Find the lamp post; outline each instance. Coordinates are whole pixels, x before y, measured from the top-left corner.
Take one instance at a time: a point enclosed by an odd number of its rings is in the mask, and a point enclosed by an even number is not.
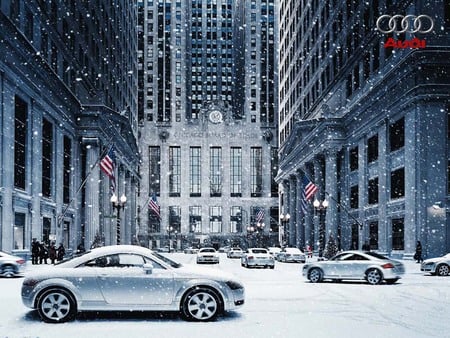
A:
[[[171,251],[171,232],[173,231],[173,227],[171,226],[167,227],[169,241],[168,250],[169,254]]]
[[[121,244],[121,223],[120,210],[124,208],[127,201],[127,197],[123,194],[121,195],[120,200],[118,197],[114,192],[110,199],[111,204],[112,202],[113,209],[114,207],[117,211],[116,232],[116,237],[117,244]]]
[[[285,244],[288,244],[286,238],[288,239],[288,237],[286,235],[288,234],[287,227],[289,223],[290,218],[290,214],[288,213],[286,214],[280,214],[279,219],[280,219],[281,227],[282,230],[280,236],[280,242],[281,246],[288,246]]]
[[[316,212],[318,212],[319,216],[319,244],[318,242],[319,250],[319,257],[323,257],[323,252],[325,245],[325,218],[326,210],[329,204],[328,200],[318,201],[320,200],[315,199],[313,203]]]
[[[264,231],[265,223],[261,222],[259,222],[256,224],[256,228],[257,242],[258,247],[262,247],[263,245],[262,241],[263,237],[262,238]]]
[[[249,244],[251,244],[250,241],[251,236],[255,230],[256,229],[252,226],[248,226],[247,229],[247,247],[253,247]]]

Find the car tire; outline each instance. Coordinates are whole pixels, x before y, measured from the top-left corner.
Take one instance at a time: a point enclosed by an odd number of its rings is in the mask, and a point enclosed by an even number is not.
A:
[[[43,321],[49,323],[61,323],[69,321],[74,319],[77,313],[77,308],[76,303],[73,296],[68,291],[61,289],[49,289],[44,292],[39,298],[38,302],[37,307],[38,312]]]
[[[321,282],[323,278],[323,274],[321,270],[318,268],[313,268],[309,271],[308,275],[308,279],[313,283],[317,283]]]
[[[16,269],[11,265],[6,265],[1,268],[1,272],[0,274],[5,277],[8,278],[14,277],[16,274]]]
[[[369,284],[374,285],[380,284],[383,279],[382,273],[377,269],[375,268],[371,268],[373,269],[369,269],[366,273],[366,279]]]
[[[269,267],[271,268],[269,269],[274,269],[276,267],[273,265]]]
[[[184,319],[190,321],[201,321],[199,322],[213,321],[222,310],[223,306],[219,296],[212,290],[207,288],[197,287],[187,292],[183,298],[181,304],[181,314]]]
[[[437,266],[436,271],[436,275],[439,276],[445,276],[449,275],[450,269],[448,265],[446,264],[441,264]]]

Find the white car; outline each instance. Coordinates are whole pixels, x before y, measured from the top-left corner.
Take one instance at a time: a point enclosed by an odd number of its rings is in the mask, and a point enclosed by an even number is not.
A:
[[[242,249],[240,248],[234,248],[236,247],[232,248],[227,252],[227,257],[230,258],[241,258],[244,253]]]
[[[296,248],[283,248],[277,255],[277,260],[281,262],[292,262],[305,263],[306,261],[306,256],[300,249]]]
[[[217,252],[214,248],[210,247],[205,247],[207,248],[202,248],[197,252],[197,256],[196,260],[197,264],[205,263],[218,264],[219,262],[219,256]]]
[[[360,251],[347,251],[341,252],[328,260],[314,262],[308,263],[303,266],[303,275],[313,283],[318,283],[326,279],[338,281],[347,280],[365,280],[371,285],[380,284],[383,280],[388,284],[394,284],[405,273],[405,269],[403,263],[388,258],[374,252]]]
[[[273,256],[275,260],[277,259],[277,255],[281,250],[281,248],[279,247],[269,247],[268,249],[269,253]]]
[[[9,277],[13,277],[19,275],[23,272],[24,268],[26,265],[26,261],[22,258],[17,256],[11,255],[2,251],[0,251],[0,276]]]
[[[446,276],[450,274],[450,253],[447,254],[441,257],[432,258],[424,260],[421,264],[421,271],[428,272],[433,275],[444,276]]]
[[[27,274],[22,284],[21,294],[24,305],[30,308],[36,309],[43,321],[51,323],[61,323],[74,319],[79,311],[171,311],[180,313],[183,318],[190,321],[211,321],[224,312],[236,309],[245,303],[245,292],[243,284],[232,275],[218,269],[205,268],[193,265],[180,264],[160,254],[143,247],[128,245],[116,245],[97,248],[47,268],[38,269]]]
[[[249,248],[243,255],[241,258],[241,266],[248,268],[251,267],[262,267],[267,268],[274,269],[275,265],[275,260],[268,250],[264,248]]]

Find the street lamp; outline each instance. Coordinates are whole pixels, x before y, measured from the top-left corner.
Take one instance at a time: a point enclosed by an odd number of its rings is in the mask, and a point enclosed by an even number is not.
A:
[[[123,193],[119,200],[119,198],[114,192],[110,199],[110,203],[111,201],[113,208],[117,209],[117,213],[116,230],[117,244],[120,244],[121,240],[121,223],[120,212],[122,208],[124,208],[127,201],[127,197]]]
[[[252,226],[248,226],[247,229],[247,247],[251,247],[250,244],[250,238],[253,233],[255,230],[256,229]]]
[[[256,225],[257,243],[259,247],[262,247],[262,241],[265,224],[266,223],[260,222],[259,221]]]
[[[320,200],[315,199],[313,203],[313,205],[315,209],[319,214],[319,245],[318,243],[319,249],[319,257],[323,257],[323,252],[325,245],[325,218],[326,210],[329,204],[328,200],[318,201]]]
[[[280,237],[281,238],[280,243],[282,246],[286,246],[287,242],[285,232],[286,234],[288,233],[287,228],[290,218],[290,214],[288,212],[286,215],[282,214],[280,214],[279,219],[280,217],[281,227],[282,229]]]

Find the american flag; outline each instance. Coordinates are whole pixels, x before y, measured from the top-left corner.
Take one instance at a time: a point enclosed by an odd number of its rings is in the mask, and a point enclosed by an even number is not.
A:
[[[303,186],[301,202],[301,206],[303,213],[306,213],[307,209],[307,205],[308,201],[312,198],[317,191],[318,189],[317,185],[316,185],[310,181],[306,175],[304,175],[303,178]]]
[[[102,159],[100,162],[100,167],[103,172],[110,178],[111,186],[111,190],[114,191],[116,186],[115,179],[115,163],[116,159],[114,150],[114,146],[111,146],[107,153]]]
[[[156,216],[160,219],[160,206],[157,200],[156,194],[154,192],[153,194],[149,201],[148,206],[149,207],[151,211],[153,211]]]
[[[256,222],[259,223],[264,219],[265,212],[263,208],[259,208],[256,215]]]

